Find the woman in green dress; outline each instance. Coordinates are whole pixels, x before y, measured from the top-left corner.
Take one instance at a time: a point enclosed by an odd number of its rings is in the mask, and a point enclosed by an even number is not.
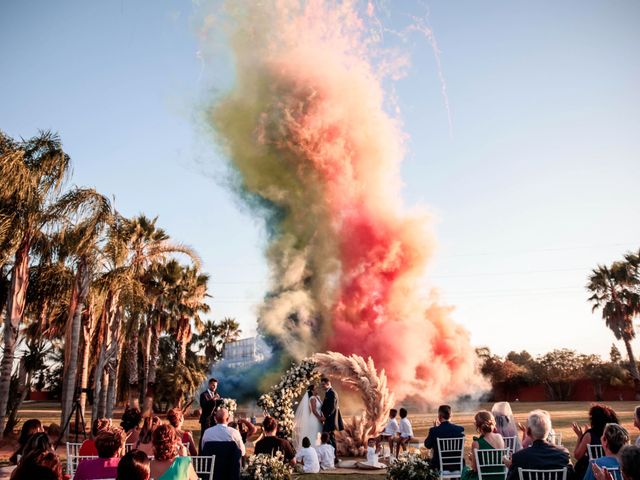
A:
[[[478,437],[473,437],[472,449],[469,455],[469,462],[470,468],[465,468],[460,480],[476,480],[478,477],[475,455],[476,450],[484,450],[505,449],[504,441],[501,435],[495,432],[495,419],[491,412],[483,410],[478,412],[475,416],[475,423],[476,429],[480,436]],[[498,480],[501,475],[504,479],[504,467],[492,467],[483,469],[483,475],[491,475],[491,480]]]
[[[187,456],[179,456],[182,446],[179,438],[174,427],[170,425],[163,424],[156,428],[152,437],[154,456],[150,467],[151,473],[151,477],[157,480],[199,480],[191,462],[191,458]]]

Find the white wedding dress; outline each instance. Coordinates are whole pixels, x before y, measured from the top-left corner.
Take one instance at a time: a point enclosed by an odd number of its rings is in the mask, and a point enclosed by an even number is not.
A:
[[[322,424],[314,414],[313,410],[315,406],[315,411],[319,416],[322,402],[318,396],[309,397],[308,393],[305,393],[299,404],[295,414],[295,422],[294,439],[296,450],[300,450],[303,438],[308,436],[312,447],[320,444],[320,437],[322,430]]]

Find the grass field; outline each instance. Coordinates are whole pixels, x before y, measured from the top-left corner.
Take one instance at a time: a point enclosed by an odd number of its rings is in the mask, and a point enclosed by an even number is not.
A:
[[[571,453],[575,446],[576,438],[571,428],[572,422],[588,423],[588,416],[589,402],[515,402],[511,404],[517,421],[525,422],[529,411],[538,408],[548,410],[551,414],[554,430],[562,433],[562,443]],[[43,404],[31,404],[25,406],[20,415],[21,419],[38,418],[46,425],[60,422],[60,411],[58,406]],[[466,411],[454,412],[452,421],[464,426],[466,434],[466,447],[469,448],[475,431],[473,424],[473,416],[479,409],[490,409],[493,404],[479,404],[476,408]],[[622,424],[629,431],[633,442],[639,433],[633,426],[633,413],[636,402],[609,402],[608,404],[616,411]],[[435,414],[415,414],[410,412],[409,417],[413,425],[415,435],[419,438],[424,439],[435,417]],[[384,476],[352,474],[340,475],[320,474],[316,475],[303,475],[304,479],[313,480],[337,477],[341,480],[353,480],[376,479],[380,480]],[[189,418],[185,423],[185,428],[193,431],[195,437],[199,437],[199,425],[196,418]],[[0,462],[5,464],[13,446],[9,444],[0,449]],[[120,415],[121,411],[116,411],[116,416]],[[91,423],[89,417],[86,423]],[[60,454],[65,455],[61,449]]]

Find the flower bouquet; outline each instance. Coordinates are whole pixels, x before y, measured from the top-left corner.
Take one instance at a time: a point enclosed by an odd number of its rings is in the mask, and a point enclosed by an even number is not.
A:
[[[292,467],[285,461],[282,452],[277,451],[274,456],[265,454],[251,455],[248,460],[248,464],[246,470],[242,473],[242,478],[246,480],[291,480]]]
[[[420,456],[409,456],[407,457],[402,457],[391,464],[387,472],[387,480],[437,480],[439,477],[438,472],[431,468],[427,459]]]

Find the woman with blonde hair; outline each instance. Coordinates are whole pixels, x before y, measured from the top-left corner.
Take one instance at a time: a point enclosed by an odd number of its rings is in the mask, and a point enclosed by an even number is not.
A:
[[[504,401],[502,402],[496,402],[492,407],[491,412],[495,418],[496,426],[495,428],[496,432],[502,435],[503,439],[507,437],[515,437],[515,442],[513,452],[519,451],[522,447],[521,441],[519,437],[518,426],[513,415],[509,402]]]
[[[473,441],[471,451],[469,455],[469,462],[470,468],[465,470],[462,475],[461,480],[471,480],[479,478],[478,477],[475,455],[476,450],[486,450],[501,449],[505,448],[503,438],[500,434],[495,432],[496,422],[492,413],[483,409],[475,415],[474,420],[477,432],[481,435],[477,437],[473,436]],[[497,470],[494,473],[487,468],[486,473],[489,474],[502,472]]]

